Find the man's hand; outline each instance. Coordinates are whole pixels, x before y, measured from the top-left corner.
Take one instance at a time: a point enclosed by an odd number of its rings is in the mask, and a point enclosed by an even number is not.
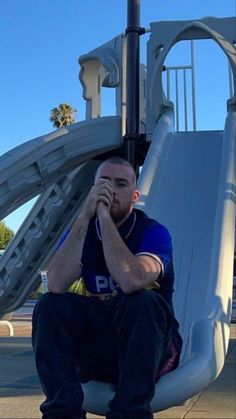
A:
[[[103,202],[99,201],[101,202],[98,202],[96,213],[99,220],[99,222],[102,218],[106,218],[104,217],[110,216],[110,206],[106,206]]]
[[[96,183],[92,187],[86,200],[84,206],[82,210],[81,215],[86,217],[86,218],[90,219],[94,216],[97,211],[98,217],[101,211],[105,210],[106,212],[110,212],[110,208],[112,204],[113,200],[113,190],[111,182],[107,179],[99,178]],[[97,204],[101,203],[101,205]],[[99,214],[98,213],[99,210]]]

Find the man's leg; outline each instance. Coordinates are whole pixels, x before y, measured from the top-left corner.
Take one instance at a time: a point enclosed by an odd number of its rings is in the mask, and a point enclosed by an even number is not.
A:
[[[83,395],[78,366],[77,348],[81,340],[86,338],[86,331],[93,315],[91,308],[92,302],[84,297],[72,293],[58,294],[47,293],[42,296],[35,308],[33,316],[33,326],[32,341],[35,354],[36,365],[38,373],[46,399],[42,404],[40,408],[43,414],[43,418],[58,417],[81,417],[85,416],[82,409]]]
[[[155,379],[158,369],[168,355],[167,350],[170,337],[171,325],[170,317],[163,301],[159,295],[150,290],[142,290],[129,295],[124,295],[119,298],[114,319],[118,331],[119,369],[119,380],[116,394],[113,400],[109,404],[110,411],[106,414],[108,419],[149,419],[153,417],[150,408],[150,402],[154,395],[155,387]]]

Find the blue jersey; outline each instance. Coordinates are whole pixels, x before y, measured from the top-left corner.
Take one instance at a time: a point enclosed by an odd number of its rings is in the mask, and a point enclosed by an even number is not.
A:
[[[159,291],[172,308],[172,298],[174,277],[172,263],[172,244],[170,235],[166,227],[165,227],[153,219],[150,218],[142,211],[134,209],[126,221],[117,229],[125,244],[134,255],[147,255],[157,260],[160,264],[162,269],[162,275],[157,279],[160,286]],[[109,273],[104,256],[98,219],[95,217],[90,221],[85,242],[81,261],[83,266],[81,275],[84,279],[86,288],[91,294],[108,294],[113,292],[118,286]]]

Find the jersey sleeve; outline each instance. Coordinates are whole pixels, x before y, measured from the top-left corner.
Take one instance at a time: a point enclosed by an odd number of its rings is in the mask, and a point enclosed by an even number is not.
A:
[[[147,255],[154,258],[160,263],[162,270],[162,275],[163,275],[169,263],[172,259],[172,242],[171,237],[167,228],[160,224],[157,224],[149,229],[144,235],[140,243],[138,251],[136,252],[136,256],[143,255]]]

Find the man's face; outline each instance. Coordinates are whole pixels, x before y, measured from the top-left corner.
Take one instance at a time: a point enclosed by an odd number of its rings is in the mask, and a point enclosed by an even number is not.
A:
[[[134,173],[132,169],[128,166],[121,164],[117,164],[106,162],[104,162],[99,168],[96,175],[95,182],[99,179],[102,178],[108,179],[111,183],[113,190],[113,202],[110,211],[112,218],[115,223],[118,223],[127,217],[132,210],[133,204],[137,202],[139,198],[140,194],[136,187],[136,181]]]

